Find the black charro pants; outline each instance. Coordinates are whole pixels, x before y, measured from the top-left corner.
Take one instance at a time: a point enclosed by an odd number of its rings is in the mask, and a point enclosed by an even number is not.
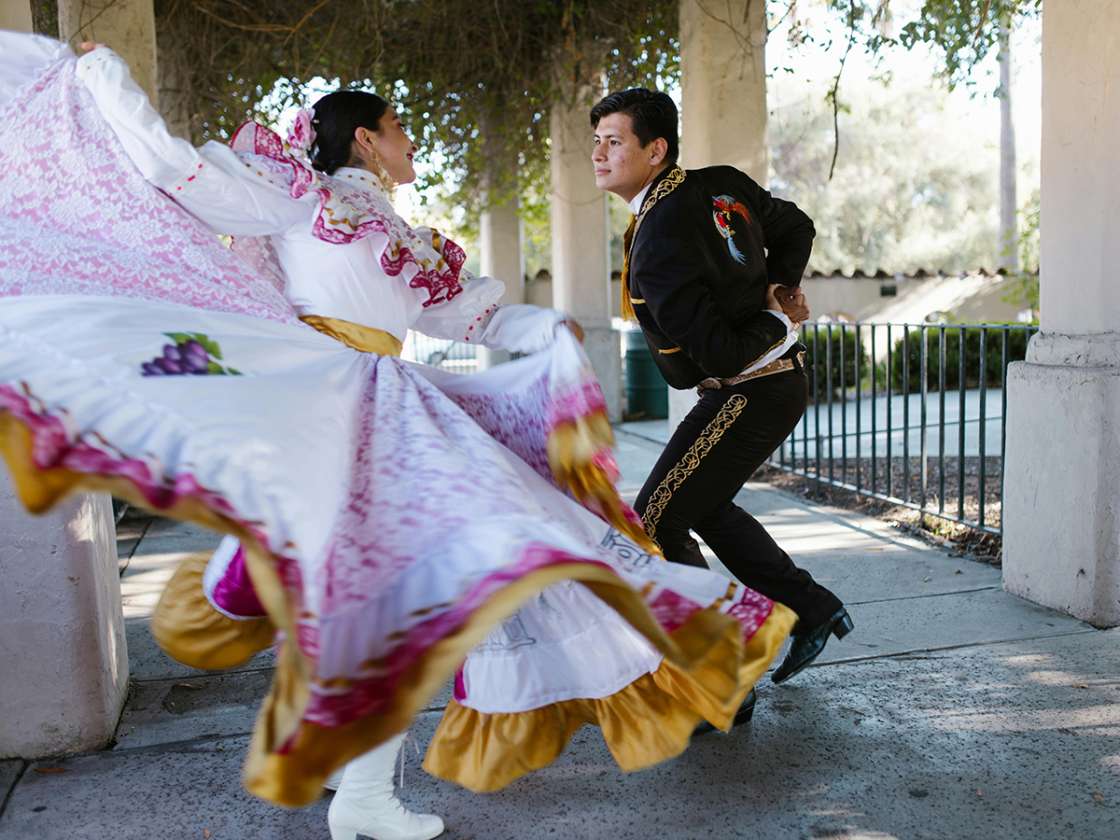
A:
[[[638,496],[636,508],[650,537],[656,541],[669,561],[703,567],[707,565],[689,529],[696,532],[741,583],[793,609],[800,617],[799,632],[821,624],[842,606],[839,599],[796,565],[751,515],[732,501],[747,480],[791,432],[807,406],[807,382],[804,373],[796,369],[717,390],[704,390],[698,403],[678,426]]]

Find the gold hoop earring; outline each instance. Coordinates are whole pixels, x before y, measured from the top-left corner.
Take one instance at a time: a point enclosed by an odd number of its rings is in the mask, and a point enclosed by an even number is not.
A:
[[[374,175],[386,193],[391,195],[398,185],[388,172],[380,157],[376,152],[371,150],[369,162]]]

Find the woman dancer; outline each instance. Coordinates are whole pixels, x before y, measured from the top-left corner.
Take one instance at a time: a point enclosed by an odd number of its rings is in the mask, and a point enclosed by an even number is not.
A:
[[[410,228],[390,207],[381,178],[409,180],[413,147],[389,109],[371,98],[303,117],[288,144],[259,125],[240,129],[229,148],[211,143],[200,149],[170,137],[118,57],[102,48],[76,62],[46,39],[0,35],[0,109],[0,311],[0,443],[27,507],[41,511],[74,487],[102,488],[173,516],[202,522],[239,537],[209,562],[187,564],[170,584],[157,620],[163,644],[178,658],[221,667],[281,638],[275,682],[262,710],[244,775],[251,792],[293,806],[313,800],[330,769],[352,759],[330,818],[333,837],[432,837],[442,822],[397,811],[389,772],[396,735],[454,671],[456,690],[424,763],[428,770],[477,790],[494,789],[553,760],[579,725],[597,722],[620,767],[634,770],[679,753],[701,718],[723,728],[775,654],[795,618],[787,609],[706,571],[662,563],[614,491],[601,393],[559,312],[497,305],[501,284],[462,272],[463,252],[434,231]],[[454,377],[396,359],[407,328],[537,354],[477,377]],[[318,172],[298,158],[316,128]],[[234,235],[234,253],[219,246],[213,231]]]

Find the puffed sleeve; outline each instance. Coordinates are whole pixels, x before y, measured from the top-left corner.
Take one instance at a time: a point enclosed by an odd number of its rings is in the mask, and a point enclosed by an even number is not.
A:
[[[99,110],[121,143],[125,152],[146,179],[218,233],[241,235],[264,235],[282,232],[311,216],[314,196],[309,194],[298,200],[291,197],[285,187],[256,174],[252,166],[223,144],[212,141],[199,148],[171,135],[144,93],[132,79],[126,63],[109,48],[100,47],[80,57],[75,71],[90,93]]]
[[[415,329],[427,335],[481,345],[493,349],[503,349],[521,353],[533,353],[551,345],[557,324],[563,321],[566,316],[555,310],[524,304],[502,305],[498,303],[504,292],[504,283],[491,277],[476,277],[463,270],[462,275],[463,291],[448,301],[428,307],[422,313],[414,325]]]

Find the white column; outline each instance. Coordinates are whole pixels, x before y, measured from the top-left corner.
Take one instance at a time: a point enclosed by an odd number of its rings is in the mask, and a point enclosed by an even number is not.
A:
[[[58,0],[60,37],[74,46],[83,41],[94,41],[109,46],[126,60],[136,81],[148,94],[154,105],[157,101],[157,56],[155,22],[153,0]]]
[[[1017,176],[1018,172],[1015,133],[1012,104],[1013,66],[1011,47],[1011,25],[1006,19],[1000,23],[999,43],[1000,93],[1000,253],[999,262],[1001,267],[1013,273],[1019,270],[1017,223],[1018,206],[1017,191]]]
[[[767,117],[765,70],[766,21],[764,3],[757,0],[739,0],[716,7],[708,0],[680,0],[680,25],[682,88],[681,164],[687,169],[722,164],[735,166],[763,185],[768,178]],[[674,428],[697,400],[695,390],[679,391],[670,388],[670,427]]]
[[[518,213],[518,197],[513,195],[495,203],[481,214],[479,236],[480,258],[480,274],[495,277],[505,283],[506,290],[501,302],[506,305],[524,303],[524,268],[521,245],[521,225]],[[509,352],[479,348],[479,367],[484,369],[509,359]]]
[[[611,421],[621,418],[621,365],[619,335],[611,326],[607,196],[596,187],[590,159],[591,149],[590,107],[596,98],[590,85],[579,94],[553,104],[550,119],[552,272],[554,306],[572,315],[583,327],[586,335],[584,346],[602,385]]]
[[[0,4],[0,30],[6,30],[20,32],[33,32],[33,21],[30,0],[3,0]]]
[[[680,0],[680,21],[682,92],[682,112],[681,160],[686,168],[723,164],[736,166],[764,185],[768,176],[768,150],[766,142],[767,112],[765,68],[766,22],[763,3],[756,0],[735,0],[716,9],[710,0]]]
[[[1100,626],[1120,625],[1120,402],[1120,283],[1120,161],[1115,140],[1120,134],[1120,49],[1120,6],[1112,0],[1070,0],[1045,5],[1043,23],[1043,68],[1041,266],[1041,332],[1030,342],[1026,361],[1009,369],[1007,446],[1005,463],[1003,568],[1005,588],[1017,595],[1070,613]]]
[[[16,500],[6,468],[0,464],[0,758],[33,757],[95,749],[111,741],[127,693],[128,667],[120,594],[114,522],[109,497],[103,494],[83,494],[72,497],[42,517],[31,517]],[[0,6],[0,28],[31,31],[30,4],[9,1]]]

